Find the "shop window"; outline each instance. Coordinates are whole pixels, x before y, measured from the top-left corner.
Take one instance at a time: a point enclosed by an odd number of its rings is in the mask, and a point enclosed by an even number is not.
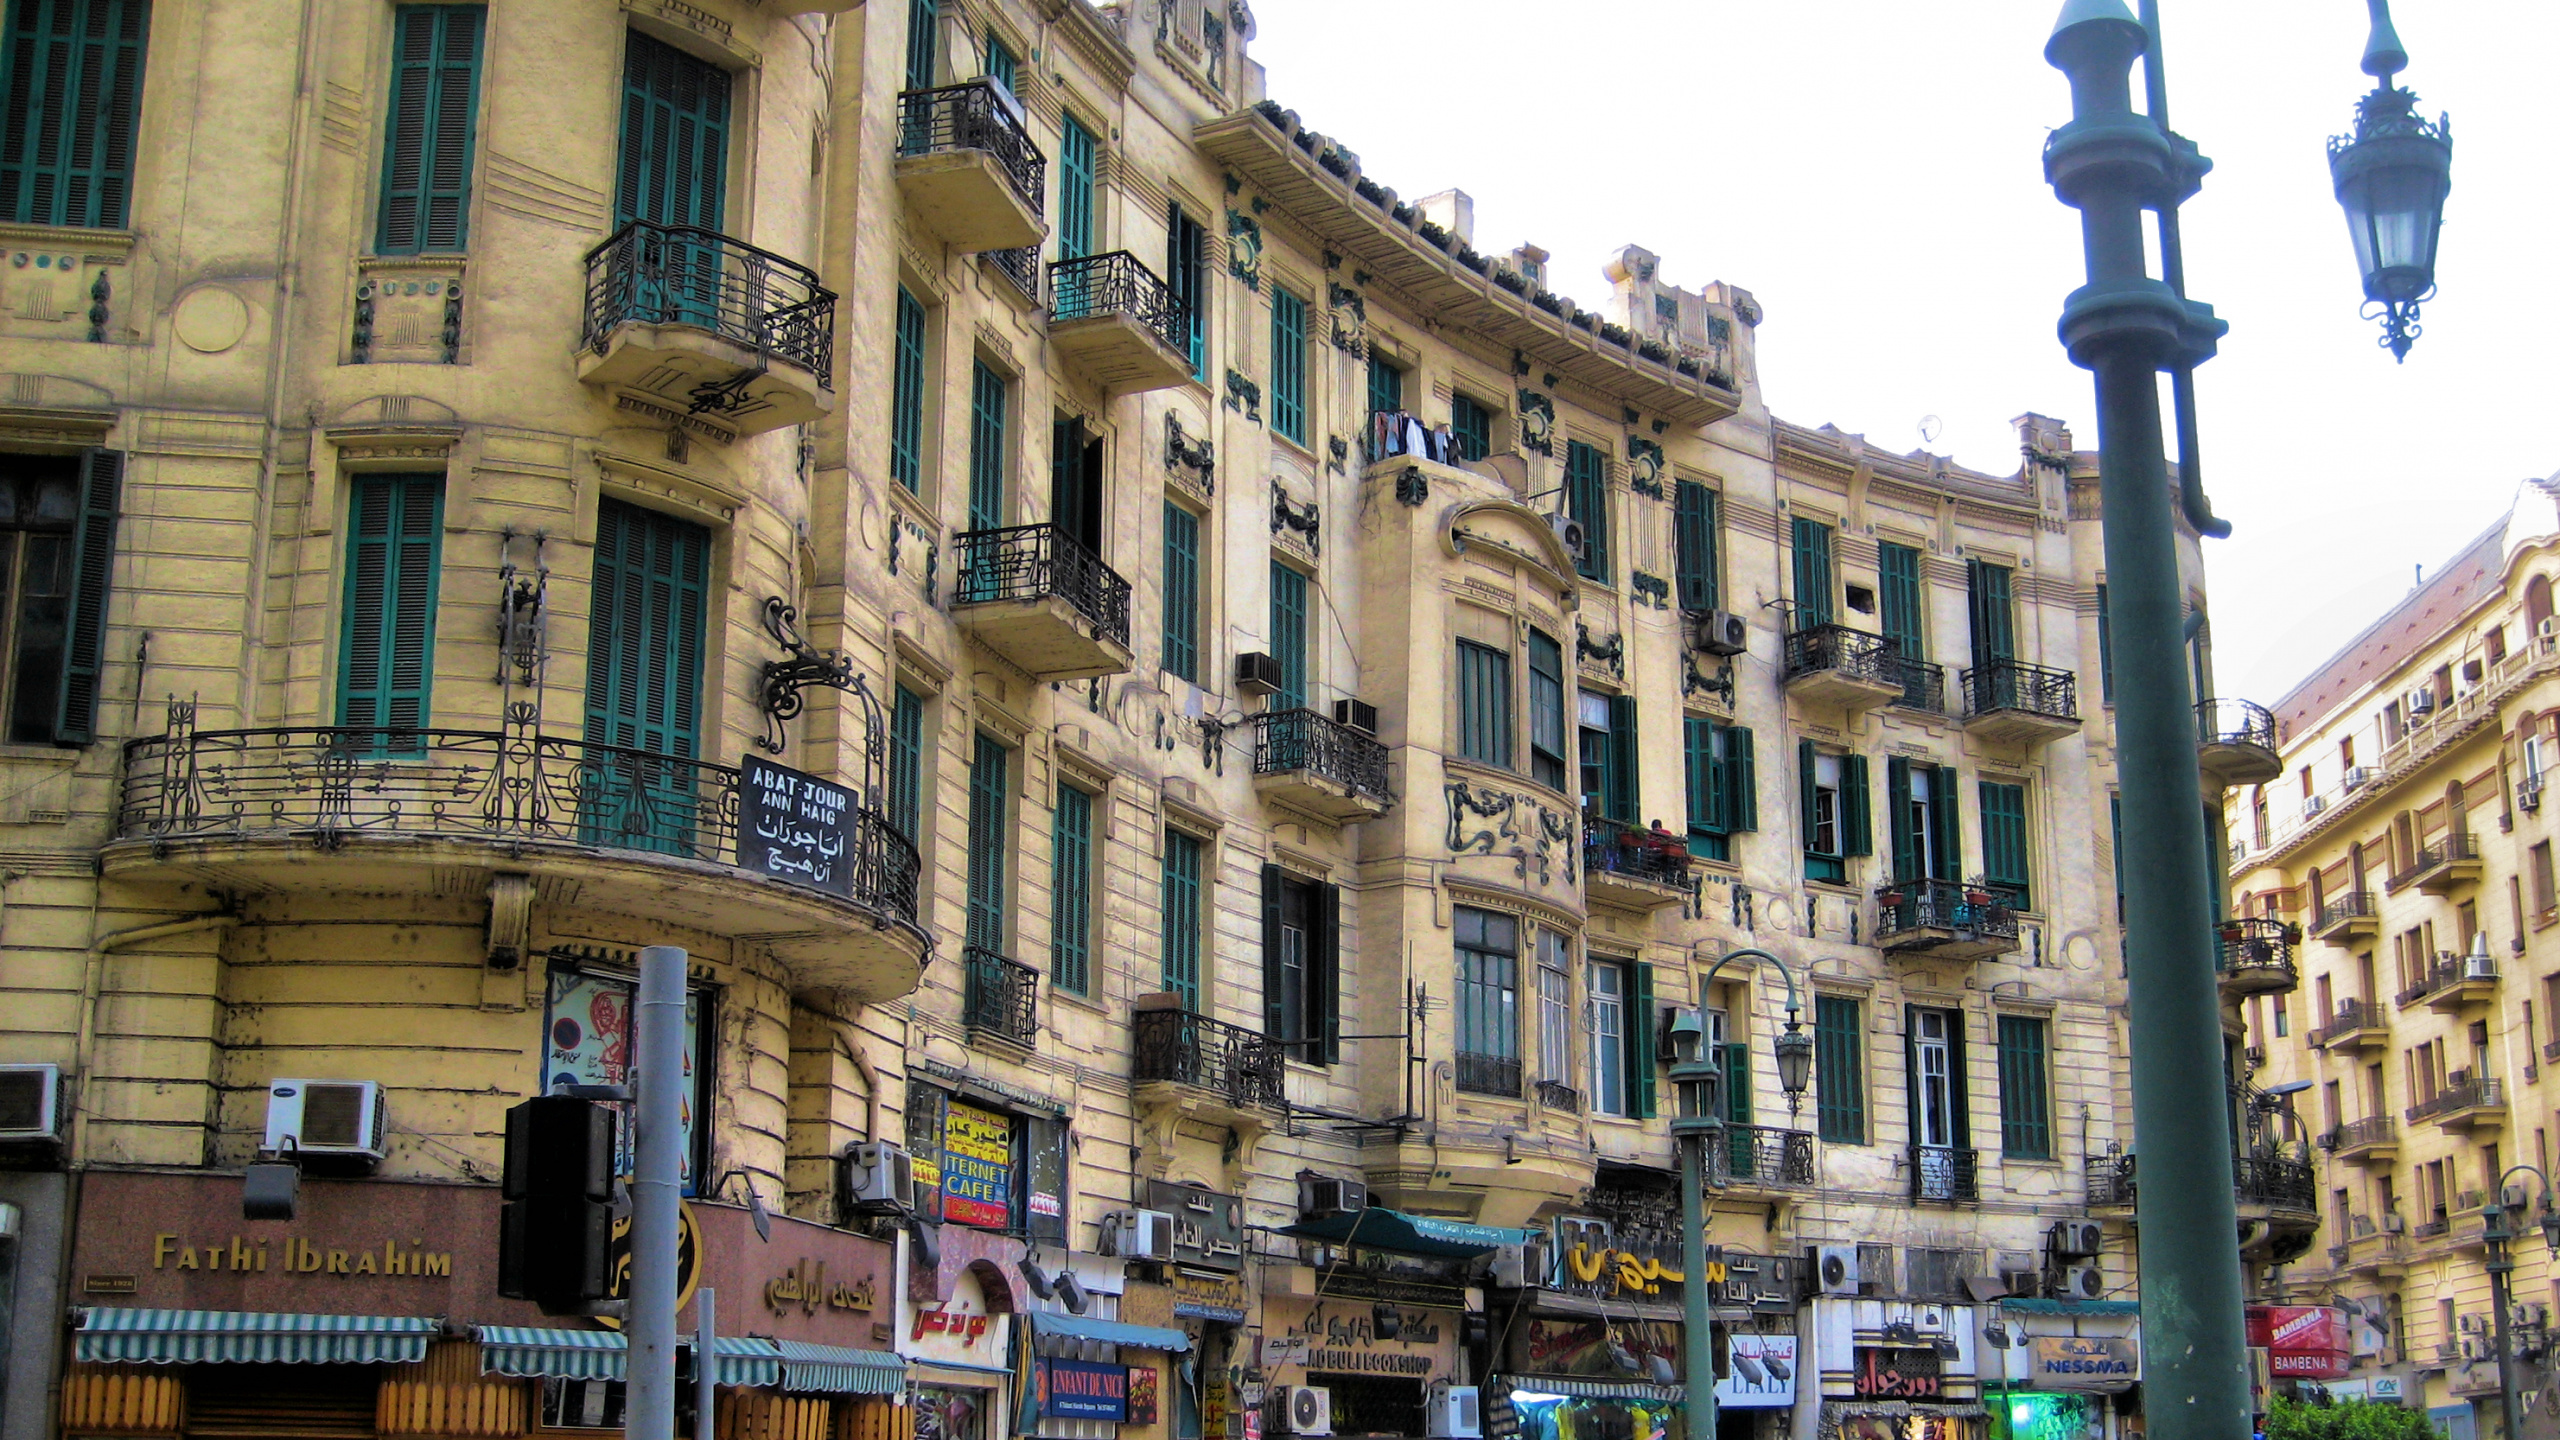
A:
[[[993,1392],[979,1389],[920,1385],[913,1389],[913,1416],[914,1440],[989,1440],[988,1418],[993,1402]]]
[[[544,1428],[620,1430],[624,1424],[626,1381],[548,1377],[542,1383],[542,1424]]]
[[[621,967],[589,964],[580,956],[554,950],[550,960],[545,1022],[546,1043],[538,1093],[549,1094],[569,1085],[629,1085],[635,1083],[635,1066],[639,1059],[635,1017],[638,986],[636,975]],[[708,1131],[698,1120],[710,1110],[713,1077],[702,1036],[716,1033],[711,993],[705,986],[688,987],[684,1025],[684,1081],[689,1098],[682,1115],[681,1179],[684,1194],[696,1194],[708,1160]],[[629,1106],[623,1106],[624,1118],[619,1131],[619,1171],[628,1172],[634,1135]]]
[[[1307,1373],[1307,1384],[1330,1389],[1333,1427],[1335,1434],[1408,1436],[1424,1434],[1425,1382],[1342,1372],[1311,1371]]]

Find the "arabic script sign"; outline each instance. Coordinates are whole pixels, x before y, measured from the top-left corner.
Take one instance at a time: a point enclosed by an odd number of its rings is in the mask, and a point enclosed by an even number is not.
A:
[[[2139,1376],[2139,1363],[2133,1342],[2121,1338],[2037,1336],[2032,1341],[2030,1383],[2043,1390],[2114,1391],[2128,1389]]]
[[[853,886],[852,824],[857,811],[852,790],[748,755],[741,771],[741,809],[737,845],[739,866],[754,873],[851,896]]]
[[[1011,1221],[1012,1146],[1010,1118],[953,1101],[946,1109],[942,1172],[945,1219],[968,1225],[1002,1227]]]
[[[1939,1357],[1934,1349],[1869,1347],[1862,1346],[1855,1349],[1854,1392],[1859,1397],[1902,1399],[1936,1399],[1942,1394]]]

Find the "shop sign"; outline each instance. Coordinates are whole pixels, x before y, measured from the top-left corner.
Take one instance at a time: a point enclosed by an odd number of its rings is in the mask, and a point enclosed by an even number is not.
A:
[[[1318,1294],[1326,1298],[1386,1301],[1444,1308],[1463,1308],[1466,1302],[1465,1286],[1362,1268],[1338,1268],[1318,1273]]]
[[[1153,1366],[1126,1366],[1126,1411],[1124,1423],[1134,1426],[1151,1426],[1159,1423],[1161,1416],[1160,1389],[1160,1372]]]
[[[1002,1228],[1011,1222],[1012,1126],[1010,1117],[952,1101],[946,1106],[941,1173],[945,1220],[975,1226]]]
[[[1644,1235],[1619,1235],[1609,1221],[1593,1217],[1564,1217],[1555,1220],[1557,1260],[1552,1284],[1560,1291],[1614,1298],[1677,1299],[1684,1277],[1678,1243]],[[1714,1284],[1725,1279],[1721,1256],[1711,1249],[1707,1283]]]
[[[2038,1336],[2032,1339],[2030,1382],[2039,1389],[2081,1391],[2119,1391],[2129,1388],[2139,1377],[2139,1359],[2132,1341],[2120,1338]]]
[[[898,1348],[901,1353],[927,1362],[938,1360],[979,1367],[1003,1364],[1008,1345],[1003,1316],[989,1312],[981,1282],[974,1272],[964,1270],[953,1280],[948,1298],[940,1303],[912,1302],[903,1308]]]
[[[856,809],[850,789],[751,755],[745,758],[741,773],[737,859],[739,867],[755,874],[851,896],[854,876],[850,821]]]
[[[1166,1287],[1172,1292],[1174,1316],[1241,1323],[1247,1318],[1247,1297],[1242,1279],[1233,1275],[1201,1274],[1169,1269],[1165,1276]]]
[[[1147,1181],[1145,1206],[1173,1216],[1172,1255],[1173,1264],[1231,1272],[1241,1269],[1243,1254],[1241,1199],[1199,1187],[1158,1180]]]
[[[1853,1394],[1865,1398],[1916,1399],[1931,1400],[1942,1395],[1941,1359],[1934,1348],[1882,1347],[1859,1346],[1855,1350],[1855,1364],[1852,1376]]]
[[[371,1245],[319,1247],[303,1237],[289,1235],[272,1248],[275,1272],[301,1275],[451,1278],[452,1253],[414,1248],[422,1242],[412,1239],[406,1249],[397,1240],[385,1239],[377,1251]],[[265,1237],[249,1240],[237,1233],[198,1245],[177,1232],[156,1232],[153,1237],[152,1270],[266,1272],[270,1269],[271,1241]]]
[[[1718,1406],[1730,1408],[1785,1408],[1795,1404],[1798,1338],[1793,1335],[1734,1333],[1730,1338],[1731,1372],[1714,1385]]]
[[[2334,1306],[2252,1305],[2246,1312],[2247,1341],[2268,1348],[2271,1374],[2285,1378],[2325,1380],[2345,1378],[2350,1370],[2351,1343],[2346,1311]]]
[[[1763,1312],[1793,1312],[1799,1306],[1798,1258],[1789,1256],[1756,1254],[1710,1247],[1707,1282],[1714,1286],[1713,1299],[1719,1304],[1750,1307]]]
[[[547,1095],[573,1085],[628,1085],[632,1083],[637,1047],[633,1024],[637,995],[636,979],[585,969],[564,961],[555,953],[548,975],[541,1091]],[[695,1171],[698,1152],[696,1122],[707,1101],[701,1090],[701,1047],[702,989],[688,985],[684,1018],[680,1169],[684,1193],[694,1194],[699,1178]],[[623,1118],[618,1130],[617,1170],[627,1173],[633,1168],[635,1136],[631,1105],[617,1104]]]
[[[1680,1373],[1682,1327],[1676,1322],[1568,1317],[1532,1316],[1514,1331],[1514,1368],[1525,1373],[1643,1380],[1655,1383],[1677,1383]]]
[[[1204,1380],[1201,1389],[1201,1411],[1204,1437],[1221,1437],[1230,1435],[1230,1418],[1233,1408],[1230,1403],[1230,1383],[1224,1376],[1214,1376]]]
[[[828,1280],[826,1261],[805,1258],[765,1282],[763,1290],[765,1304],[776,1316],[797,1312],[808,1316],[822,1309],[869,1313],[876,1308],[879,1281],[876,1273]]]
[[[1120,1423],[1127,1417],[1130,1367],[1064,1359],[1045,1359],[1040,1362],[1040,1414],[1051,1417]]]
[[[1394,1377],[1427,1378],[1449,1374],[1455,1365],[1458,1315],[1445,1311],[1394,1307],[1395,1332],[1391,1339],[1380,1336],[1375,1304],[1344,1305],[1322,1300],[1308,1302],[1303,1312],[1292,1316],[1275,1301],[1265,1300],[1265,1332],[1306,1340],[1303,1366],[1310,1370]]]

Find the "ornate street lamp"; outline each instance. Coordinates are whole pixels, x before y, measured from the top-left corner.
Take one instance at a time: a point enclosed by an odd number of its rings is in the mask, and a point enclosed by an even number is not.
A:
[[[2388,16],[2387,0],[2368,0],[2373,24],[2361,67],[2378,85],[2358,103],[2353,135],[2331,137],[2328,148],[2335,195],[2346,213],[2367,303],[2363,317],[2383,322],[2381,342],[2400,362],[2420,334],[2419,306],[2434,295],[2437,243],[2450,173],[2450,121],[2442,115],[2432,126],[2417,113],[2415,93],[2392,83],[2408,59]]]
[[[2508,1278],[2515,1267],[2506,1244],[2519,1236],[2509,1225],[2505,1178],[2523,1171],[2542,1181],[2540,1213],[2536,1223],[2552,1256],[2560,1257],[2560,1210],[2555,1210],[2553,1190],[2548,1176],[2536,1166],[2518,1163],[2501,1175],[2481,1210],[2487,1256],[2485,1267],[2491,1278],[2496,1359],[2499,1377],[2505,1436],[2519,1435],[2519,1395],[2511,1365],[2510,1292]],[[2521,1200],[2513,1208],[2520,1211],[2524,1208]]]

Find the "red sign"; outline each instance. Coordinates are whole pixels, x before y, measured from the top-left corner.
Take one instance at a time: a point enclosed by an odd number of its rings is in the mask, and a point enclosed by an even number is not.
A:
[[[1939,1356],[1934,1349],[1862,1347],[1855,1349],[1856,1368],[1853,1374],[1854,1394],[1864,1398],[1934,1399],[1942,1395]]]
[[[2339,1379],[2348,1376],[2352,1349],[2347,1314],[2341,1307],[2253,1305],[2246,1310],[2247,1343],[2268,1349],[2270,1373],[2280,1377],[2314,1379]]]

